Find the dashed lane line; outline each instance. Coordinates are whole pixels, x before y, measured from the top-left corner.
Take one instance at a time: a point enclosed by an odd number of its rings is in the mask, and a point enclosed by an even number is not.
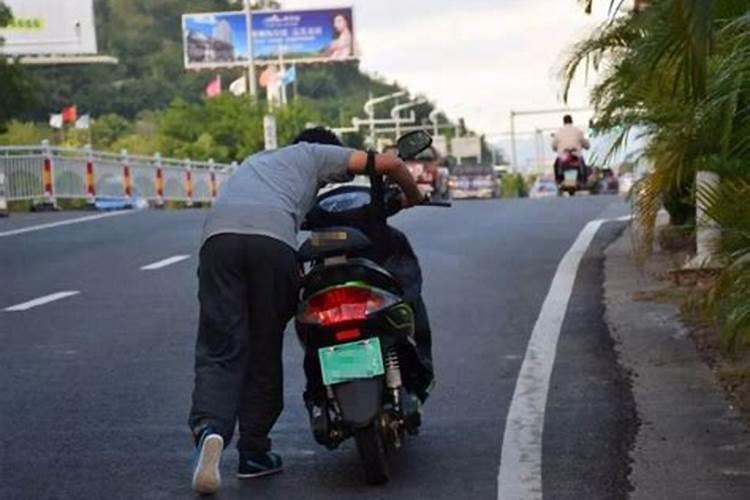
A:
[[[69,297],[79,294],[79,291],[61,291],[22,303],[5,308],[4,311],[9,312],[19,312],[24,311]]]
[[[143,266],[139,269],[147,271],[157,270],[190,258],[190,255],[177,255]]]
[[[88,216],[48,223],[30,226],[2,232],[0,232],[0,238],[18,235],[26,233],[55,228],[63,226],[87,222],[134,213],[134,211],[117,211]]]

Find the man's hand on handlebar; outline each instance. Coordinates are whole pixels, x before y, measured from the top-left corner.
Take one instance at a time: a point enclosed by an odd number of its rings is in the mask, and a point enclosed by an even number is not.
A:
[[[415,196],[418,192],[418,196],[409,197],[403,190],[396,187],[398,190],[398,194],[401,201],[401,206],[404,208],[410,208],[430,201],[430,196],[422,191],[418,188],[414,194]]]

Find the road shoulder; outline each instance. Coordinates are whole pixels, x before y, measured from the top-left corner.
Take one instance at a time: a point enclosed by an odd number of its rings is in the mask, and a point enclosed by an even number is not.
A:
[[[630,497],[635,499],[674,498],[745,499],[750,491],[750,433],[716,381],[712,372],[702,361],[679,316],[678,308],[674,304],[638,301],[633,298],[664,288],[654,276],[670,267],[667,256],[656,254],[641,272],[636,267],[632,257],[630,230],[626,231],[606,252],[604,291],[607,323],[618,348],[621,363],[632,375],[633,391],[640,424],[631,458],[633,462],[630,480],[634,489]]]

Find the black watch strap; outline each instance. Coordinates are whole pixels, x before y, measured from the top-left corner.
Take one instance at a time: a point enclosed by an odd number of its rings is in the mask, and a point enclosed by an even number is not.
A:
[[[366,176],[372,177],[376,175],[375,162],[376,152],[373,150],[367,150],[367,161],[364,172]]]

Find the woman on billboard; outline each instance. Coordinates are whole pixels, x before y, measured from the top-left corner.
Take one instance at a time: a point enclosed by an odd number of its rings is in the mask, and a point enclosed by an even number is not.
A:
[[[330,58],[336,60],[344,60],[352,57],[353,36],[351,30],[351,19],[346,13],[338,13],[332,18],[332,23],[335,37],[326,51],[326,55]]]

